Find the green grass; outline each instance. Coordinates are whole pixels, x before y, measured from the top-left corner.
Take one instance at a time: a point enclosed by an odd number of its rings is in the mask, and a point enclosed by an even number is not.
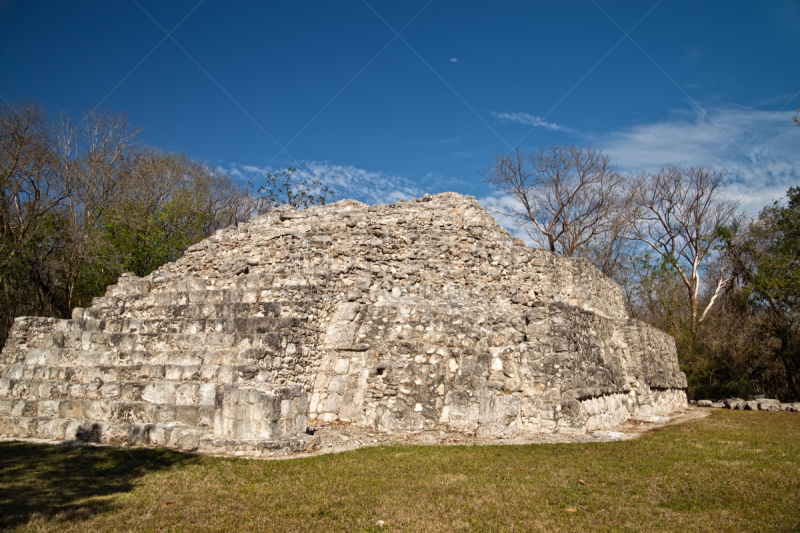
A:
[[[283,461],[265,461],[199,457],[158,450],[44,446],[13,442],[0,443],[0,528],[22,531],[662,531],[800,531],[800,414],[779,412],[715,411],[709,418],[658,429],[635,441],[568,445],[401,447],[368,448],[346,453]]]

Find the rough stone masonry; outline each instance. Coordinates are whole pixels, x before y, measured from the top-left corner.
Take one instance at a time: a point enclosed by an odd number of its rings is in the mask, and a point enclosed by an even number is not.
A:
[[[18,317],[0,357],[0,436],[76,440],[163,446],[202,452],[258,455],[310,450],[315,446],[309,426],[336,421],[388,433],[440,430],[503,438],[534,432],[584,432],[613,426],[632,418],[651,420],[686,408],[686,378],[679,368],[673,338],[627,316],[621,289],[584,260],[561,257],[514,240],[472,197],[445,193],[371,207],[350,199],[301,211],[282,209],[226,229],[189,248],[182,258],[143,278],[125,274],[88,308],[74,310],[72,320]]]

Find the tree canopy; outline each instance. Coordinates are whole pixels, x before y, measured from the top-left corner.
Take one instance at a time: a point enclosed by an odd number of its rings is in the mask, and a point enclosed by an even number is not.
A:
[[[131,127],[123,114],[88,112],[77,121],[65,115],[51,122],[40,105],[29,102],[10,102],[0,107],[0,344],[15,316],[30,315],[69,316],[73,307],[87,305],[125,270],[144,276],[166,262],[176,260],[189,245],[228,225],[247,219],[257,210],[258,200],[243,186],[205,164],[181,154],[137,144],[138,131]]]

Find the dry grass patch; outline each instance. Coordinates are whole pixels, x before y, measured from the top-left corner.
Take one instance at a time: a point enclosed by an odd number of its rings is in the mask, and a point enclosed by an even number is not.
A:
[[[22,531],[398,531],[800,531],[800,416],[792,413],[717,411],[710,418],[662,428],[637,440],[611,443],[509,446],[471,446],[366,448],[346,453],[285,461],[261,461],[188,456],[167,451],[56,447],[14,443],[0,443],[0,527]]]

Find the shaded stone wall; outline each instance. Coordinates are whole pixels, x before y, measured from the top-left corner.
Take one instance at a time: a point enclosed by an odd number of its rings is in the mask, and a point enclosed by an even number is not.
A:
[[[583,431],[607,427],[631,417],[654,417],[680,410],[685,406],[685,377],[678,368],[673,340],[665,334],[627,317],[621,289],[584,260],[568,259],[528,247],[499,226],[474,198],[447,193],[420,200],[372,207],[350,200],[299,212],[282,210],[224,230],[189,249],[183,258],[142,279],[126,274],[88,309],[75,309],[72,320],[18,318],[0,357],[0,435],[73,439],[77,433],[108,441],[132,441],[207,451],[305,449],[310,441],[304,426],[337,419],[387,432],[440,429],[474,432],[482,436],[509,436],[528,431]]]

